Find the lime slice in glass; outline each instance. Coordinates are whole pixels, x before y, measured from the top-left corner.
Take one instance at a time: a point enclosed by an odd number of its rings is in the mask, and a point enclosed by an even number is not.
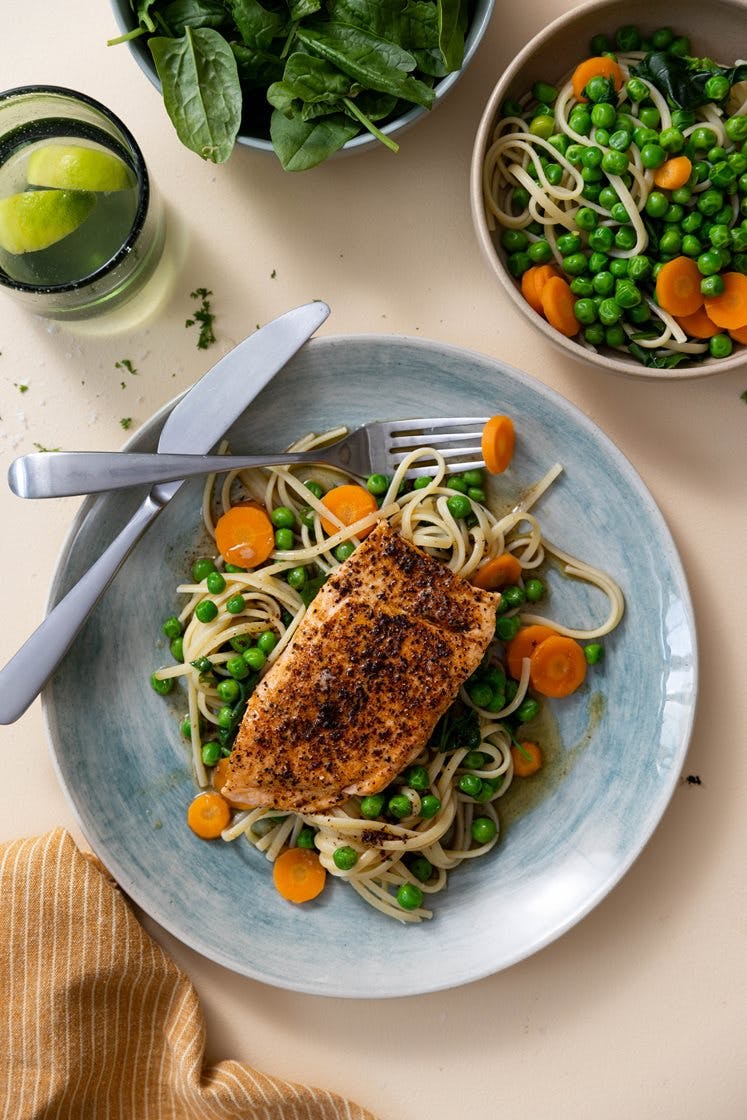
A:
[[[89,215],[95,204],[95,194],[78,191],[56,190],[37,190],[15,194],[0,200],[0,247],[11,254],[20,254],[42,250],[61,240],[79,227]]]
[[[112,153],[97,149],[74,145],[50,144],[36,149],[29,158],[26,175],[30,185],[71,190],[98,192],[120,191],[134,186],[134,176],[124,161]]]

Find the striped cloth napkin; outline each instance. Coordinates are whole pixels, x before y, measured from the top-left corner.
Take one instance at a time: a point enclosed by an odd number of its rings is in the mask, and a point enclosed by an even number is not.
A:
[[[142,928],[117,887],[95,860],[80,853],[68,831],[57,829],[38,837],[0,844],[0,1119],[5,1120],[91,1120],[100,1116],[112,1120],[227,1120],[376,1120],[369,1111],[334,1094],[268,1076],[239,1061],[227,1060],[207,1069],[203,1066],[205,1031],[197,996],[189,980]]]

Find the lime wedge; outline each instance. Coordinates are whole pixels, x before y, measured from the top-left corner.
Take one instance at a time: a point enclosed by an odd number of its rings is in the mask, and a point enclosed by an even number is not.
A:
[[[36,149],[30,156],[27,168],[27,180],[30,185],[63,189],[98,192],[118,191],[134,186],[134,178],[129,168],[118,156],[104,150],[71,145],[51,144]]]
[[[61,240],[79,227],[89,215],[95,204],[95,196],[90,193],[61,190],[38,190],[15,194],[0,200],[0,247],[12,254],[20,254],[42,250]]]

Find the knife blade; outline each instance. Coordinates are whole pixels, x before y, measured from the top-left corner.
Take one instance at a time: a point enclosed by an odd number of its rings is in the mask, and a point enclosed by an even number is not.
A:
[[[284,313],[253,333],[216,364],[177,402],[165,421],[158,442],[159,452],[208,452],[257,395],[321,325],[330,313],[328,305],[319,300]],[[177,481],[155,485],[117,537],[72,589],[60,601],[0,672],[0,724],[12,724],[22,715],[52,676],[92,609],[144,532],[184,482]]]

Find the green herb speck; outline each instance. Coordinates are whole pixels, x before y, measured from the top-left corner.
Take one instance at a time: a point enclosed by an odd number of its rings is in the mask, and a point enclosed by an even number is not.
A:
[[[200,299],[200,305],[196,308],[191,317],[185,321],[185,327],[192,327],[196,322],[200,324],[197,348],[205,349],[217,340],[213,328],[215,317],[211,309],[209,297],[213,294],[211,290],[203,287],[197,289],[190,293],[190,299]]]
[[[124,430],[128,430],[132,424],[132,417],[122,417],[119,422],[121,426]]]
[[[115,362],[115,368],[120,369],[124,369],[132,375],[137,375],[138,371],[130,359],[122,359]]]

